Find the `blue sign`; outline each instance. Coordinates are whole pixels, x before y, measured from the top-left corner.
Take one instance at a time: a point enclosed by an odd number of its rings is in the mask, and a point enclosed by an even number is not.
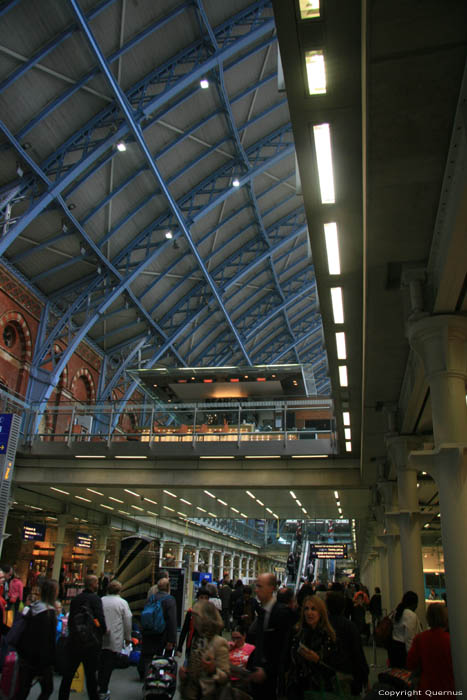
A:
[[[7,446],[10,433],[12,418],[12,414],[0,414],[0,454],[5,453]]]
[[[91,549],[93,540],[92,536],[88,534],[84,533],[77,533],[75,540],[75,546],[86,549]]]
[[[44,524],[29,522],[24,521],[23,526],[23,531],[22,538],[25,540],[41,541],[45,541],[46,525]]]

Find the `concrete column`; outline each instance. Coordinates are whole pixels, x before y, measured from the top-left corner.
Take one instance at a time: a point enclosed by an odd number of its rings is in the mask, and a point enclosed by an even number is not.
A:
[[[194,557],[194,561],[193,570],[195,571],[199,571],[199,558],[200,550],[199,548],[195,548]]]
[[[118,538],[115,542],[114,555],[112,571],[115,575],[119,567],[120,552],[121,546],[121,542]]]
[[[392,611],[389,590],[389,582],[388,565],[387,548],[385,544],[382,542],[373,546],[378,552],[379,556],[378,561],[378,578],[381,583],[377,584],[381,588],[382,602],[382,607],[388,612]]]
[[[432,466],[426,469],[432,473],[438,483],[441,517],[442,537],[444,552],[448,608],[451,612],[449,623],[456,689],[467,695],[467,635],[467,607],[465,603],[465,573],[467,566],[467,411],[466,401],[467,359],[467,317],[454,315],[441,315],[422,318],[409,325],[409,342],[423,361],[426,376],[430,389],[435,447],[431,460]]]
[[[163,553],[165,541],[162,539],[161,538],[159,545],[159,549],[158,562],[159,568],[162,568],[163,564]]]
[[[426,625],[425,591],[424,584],[421,538],[421,515],[419,509],[417,483],[417,471],[408,464],[409,452],[419,446],[420,442],[406,437],[398,436],[387,439],[388,452],[397,470],[397,487],[399,507],[394,519],[399,528],[402,565],[402,585],[404,593],[410,590],[417,593],[419,601],[417,609],[417,613],[423,625]]]
[[[183,567],[183,561],[184,545],[180,544],[177,549],[176,565],[178,569]]]
[[[213,558],[214,552],[213,550],[209,550],[208,557],[208,573],[213,573]]]
[[[105,561],[107,553],[107,544],[108,538],[110,534],[110,528],[105,527],[100,530],[98,537],[98,545],[96,551],[98,556],[97,561],[97,575],[99,576],[105,569]]]
[[[55,545],[54,557],[52,573],[52,578],[58,581],[59,579],[62,563],[63,555],[63,551],[65,547],[65,535],[66,527],[69,517],[67,514],[62,514],[58,516],[57,531],[57,535]]]
[[[234,576],[234,557],[233,552],[230,556],[230,569],[229,576],[230,574],[230,579],[233,580]]]
[[[224,574],[225,554],[226,554],[223,550],[221,553],[220,551],[219,570],[219,579],[223,580]]]

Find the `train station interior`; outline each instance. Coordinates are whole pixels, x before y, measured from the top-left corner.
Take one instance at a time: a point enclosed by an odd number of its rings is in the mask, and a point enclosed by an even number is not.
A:
[[[467,562],[467,4],[462,0],[411,2],[404,0],[157,0],[4,0],[0,5],[0,482],[1,562],[13,564],[25,584],[35,571],[62,579],[64,598],[72,599],[89,571],[118,575],[137,615],[158,568],[181,571],[179,606],[188,608],[202,575],[254,583],[260,573],[273,571],[284,584],[298,588],[301,576],[322,581],[355,581],[381,590],[384,611],[392,611],[408,589],[418,594],[418,618],[425,623],[428,599],[447,601],[456,690],[467,692],[465,577]],[[286,559],[298,546],[297,571],[291,582]]]

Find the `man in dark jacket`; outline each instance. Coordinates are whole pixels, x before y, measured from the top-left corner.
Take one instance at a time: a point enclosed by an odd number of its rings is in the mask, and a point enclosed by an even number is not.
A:
[[[153,595],[154,601],[160,600],[165,623],[165,627],[162,633],[152,632],[148,630],[143,630],[142,637],[142,650],[138,669],[141,677],[144,678],[153,656],[162,654],[164,650],[171,651],[175,647],[177,640],[177,612],[175,599],[170,593],[170,582],[169,578],[163,578],[158,581],[156,586],[151,588],[148,594],[148,601]]]
[[[225,574],[223,579],[219,586],[219,597],[221,601],[222,605],[222,616],[224,623],[224,629],[229,632],[230,628],[230,624],[231,602],[232,590],[229,583],[228,574]]]
[[[85,589],[71,601],[68,625],[69,633],[67,654],[68,661],[59,690],[59,700],[68,700],[73,678],[80,664],[83,663],[89,700],[99,700],[97,681],[97,675],[99,659],[99,654],[102,644],[102,638],[106,631],[106,624],[101,599],[97,594],[99,582],[96,575],[88,575],[85,580]]]
[[[253,684],[253,695],[256,700],[276,700],[279,680],[284,666],[284,658],[291,625],[289,613],[285,605],[277,602],[275,594],[276,582],[274,574],[266,573],[258,577],[256,585],[256,591],[261,607],[257,620],[249,631],[249,636],[254,639],[255,649],[248,661],[248,668],[254,670],[249,679]]]
[[[336,633],[337,641],[337,647],[336,662],[334,666],[336,670],[351,677],[350,690],[352,695],[360,695],[361,691],[367,689],[369,669],[362,646],[361,637],[355,624],[344,617],[345,599],[343,593],[336,591],[329,591],[326,600],[330,623]]]

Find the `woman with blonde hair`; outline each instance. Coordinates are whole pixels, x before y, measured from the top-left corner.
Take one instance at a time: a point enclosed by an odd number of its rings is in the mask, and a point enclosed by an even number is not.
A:
[[[326,691],[331,691],[335,690],[336,678],[335,663],[337,651],[336,640],[336,634],[329,621],[325,602],[317,596],[307,596],[303,602],[299,621],[295,628],[295,633],[290,644],[286,695],[289,700],[303,700],[306,692],[311,690]]]
[[[192,613],[196,634],[193,639],[187,668],[180,668],[181,688],[181,697],[185,700],[215,700],[221,692],[223,686],[229,682],[230,669],[229,650],[227,642],[220,634],[223,627],[223,621],[218,611],[213,604],[207,601],[199,601],[193,606]]]

